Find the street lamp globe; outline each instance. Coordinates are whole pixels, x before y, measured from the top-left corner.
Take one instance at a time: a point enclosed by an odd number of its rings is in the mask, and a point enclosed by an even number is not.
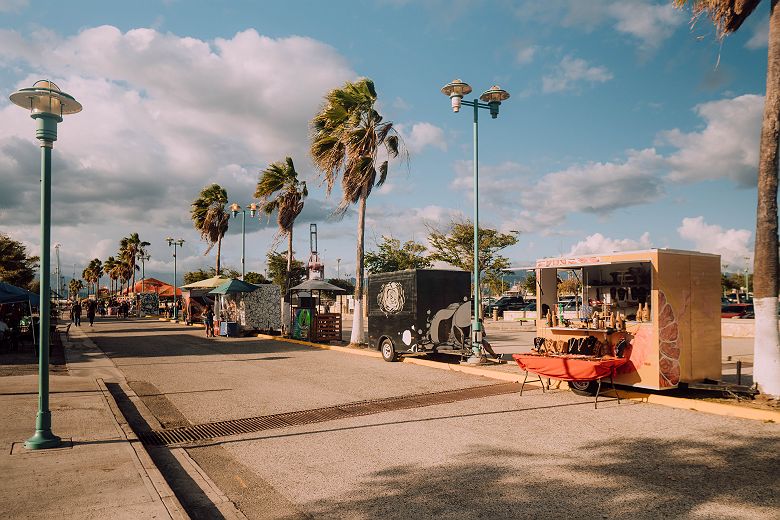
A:
[[[456,79],[441,88],[441,92],[451,98],[451,101],[453,112],[459,112],[461,105],[461,101],[464,96],[472,92],[472,87],[466,83],[459,79]]]
[[[240,205],[236,203],[232,203],[230,207],[231,212],[233,217],[235,218],[241,209]]]
[[[254,218],[259,210],[258,204],[253,202],[246,207],[250,210],[250,218]]]
[[[480,100],[488,104],[489,106],[491,117],[496,119],[499,111],[499,106],[501,102],[509,98],[510,96],[508,92],[500,88],[498,85],[494,85],[480,96]]]

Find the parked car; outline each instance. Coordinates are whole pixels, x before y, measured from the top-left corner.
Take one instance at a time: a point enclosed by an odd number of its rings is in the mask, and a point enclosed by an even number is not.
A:
[[[498,311],[498,316],[503,316],[503,312],[506,310],[521,310],[525,304],[525,300],[520,296],[504,296],[486,307],[485,316],[492,316],[494,309]]]
[[[734,304],[726,305],[722,306],[721,313],[721,318],[738,318],[743,317],[746,313],[754,314],[754,308],[752,304],[747,304],[742,303],[738,304]]]

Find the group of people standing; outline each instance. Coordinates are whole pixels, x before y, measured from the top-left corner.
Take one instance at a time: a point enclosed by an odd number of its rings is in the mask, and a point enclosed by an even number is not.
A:
[[[106,304],[101,301],[90,300],[78,301],[74,301],[70,309],[70,318],[72,323],[77,326],[81,325],[82,312],[86,311],[87,318],[90,326],[93,326],[95,318],[98,313],[104,317],[107,313]],[[128,318],[130,310],[129,302],[123,301],[117,304],[117,317],[121,317]]]

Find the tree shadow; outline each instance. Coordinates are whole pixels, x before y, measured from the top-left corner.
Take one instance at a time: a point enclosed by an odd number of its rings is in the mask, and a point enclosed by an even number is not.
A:
[[[304,506],[315,517],[404,519],[409,518],[488,519],[511,518],[666,518],[696,517],[763,518],[777,517],[779,502],[777,471],[780,460],[776,452],[777,437],[757,435],[750,437],[734,433],[691,440],[674,440],[651,438],[628,438],[613,442],[584,443],[579,450],[565,452],[553,448],[543,455],[536,449],[497,449],[478,445],[451,463],[430,467],[411,465],[395,466],[374,473],[349,495],[309,503]],[[522,443],[536,442],[525,438]]]

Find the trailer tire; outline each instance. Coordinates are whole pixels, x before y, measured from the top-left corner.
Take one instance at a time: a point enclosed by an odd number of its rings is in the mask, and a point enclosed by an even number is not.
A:
[[[398,360],[398,356],[395,350],[394,345],[391,339],[387,338],[383,338],[380,343],[380,350],[383,359],[387,362],[393,362]]]
[[[571,381],[567,383],[569,387],[572,392],[578,395],[585,396],[595,396],[597,391],[598,385],[597,381]]]

